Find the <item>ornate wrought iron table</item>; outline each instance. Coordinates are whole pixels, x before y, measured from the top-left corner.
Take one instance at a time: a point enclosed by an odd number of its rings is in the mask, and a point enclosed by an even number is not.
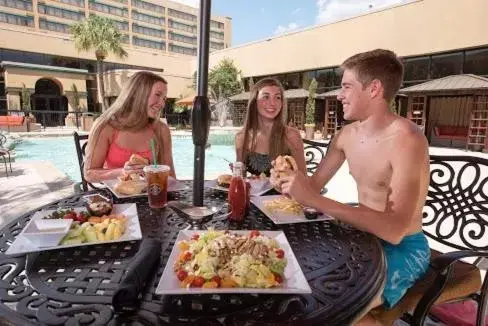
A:
[[[385,266],[382,249],[377,239],[373,236],[336,222],[316,222],[276,226],[255,207],[251,208],[249,215],[243,223],[236,223],[225,220],[207,222],[205,226],[220,229],[240,229],[283,230],[313,291],[311,295],[254,295],[248,294],[161,296],[154,293],[179,231],[188,227],[188,223],[168,209],[152,210],[147,206],[147,198],[118,200],[114,198],[115,203],[136,202],[143,236],[162,240],[161,263],[149,281],[141,300],[140,309],[134,314],[122,316],[115,315],[111,305],[112,296],[134,254],[137,252],[140,241],[127,242],[104,245],[96,245],[15,256],[4,255],[6,250],[31,217],[33,212],[24,215],[2,229],[0,236],[0,315],[12,324],[77,325],[115,325],[119,324],[144,325],[250,325],[254,324],[265,325],[299,324],[342,325],[348,324],[368,303],[379,291],[384,280]],[[205,189],[205,204],[210,205],[223,205],[226,199],[225,194]],[[72,205],[77,206],[81,204],[81,194],[48,205],[42,208]],[[190,202],[192,198],[190,190],[175,195],[182,201]]]

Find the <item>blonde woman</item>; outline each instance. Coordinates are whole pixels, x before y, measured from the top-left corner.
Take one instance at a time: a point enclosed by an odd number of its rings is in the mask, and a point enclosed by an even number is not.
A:
[[[175,173],[172,155],[171,135],[168,127],[159,120],[160,112],[164,108],[167,94],[167,82],[161,77],[150,72],[141,71],[134,74],[123,87],[120,94],[114,103],[96,121],[91,130],[87,150],[84,169],[85,178],[89,182],[98,182],[109,179],[115,179],[122,173],[127,162],[132,154],[138,154],[152,163],[152,157],[150,145],[150,140],[154,138],[157,162],[171,167],[171,176],[175,177]]]
[[[248,105],[244,126],[237,134],[235,139],[236,153],[237,161],[245,162],[244,163],[248,172],[255,175],[259,175],[263,173],[268,176],[270,175],[271,163],[278,155],[289,155],[293,156],[298,166],[298,170],[305,174],[306,167],[304,153],[304,145],[300,134],[298,130],[294,128],[286,126],[286,109],[283,86],[277,80],[270,78],[265,78],[256,83],[251,91],[250,99]]]

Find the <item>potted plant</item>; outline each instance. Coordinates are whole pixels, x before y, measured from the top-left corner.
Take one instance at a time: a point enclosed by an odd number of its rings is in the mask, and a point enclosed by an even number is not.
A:
[[[32,114],[31,109],[31,96],[30,92],[26,87],[24,83],[22,83],[21,97],[22,105],[22,111],[24,111],[25,119],[27,120],[28,132],[29,130],[29,123],[35,123],[36,119],[34,115]]]
[[[317,82],[314,77],[311,82],[309,88],[309,94],[306,105],[305,116],[305,139],[314,140],[315,118],[315,96],[317,88]]]

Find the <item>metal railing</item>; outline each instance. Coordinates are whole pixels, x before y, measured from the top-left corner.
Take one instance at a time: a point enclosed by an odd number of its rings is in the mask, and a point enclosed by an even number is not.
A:
[[[2,112],[9,116],[21,116],[28,117],[26,116],[34,117],[32,122],[40,124],[41,129],[45,129],[47,127],[72,127],[78,129],[82,128],[82,120],[83,116],[94,116],[99,114],[97,113],[88,112],[82,111],[62,111],[40,110],[31,110],[27,111],[17,110],[10,110]]]

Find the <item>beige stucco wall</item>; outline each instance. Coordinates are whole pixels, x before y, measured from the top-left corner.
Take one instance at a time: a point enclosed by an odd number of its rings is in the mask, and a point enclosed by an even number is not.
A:
[[[22,88],[24,83],[26,88],[34,89],[37,81],[42,78],[47,78],[52,80],[60,86],[61,95],[65,95],[65,92],[70,92],[73,84],[77,85],[76,86],[79,93],[86,93],[86,81],[89,77],[85,75],[81,74],[68,73],[53,71],[47,71],[19,68],[7,67],[5,73],[5,85],[6,89],[13,88]]]
[[[344,59],[356,53],[377,48],[386,48],[394,50],[399,56],[409,56],[446,51],[463,48],[476,47],[488,44],[488,0],[418,0],[406,4],[326,25],[312,27],[305,30],[211,53],[209,62],[210,68],[226,57],[233,59],[245,77],[315,69],[340,65]],[[191,70],[196,70],[197,60],[193,59]]]
[[[2,25],[0,28],[0,48],[42,53],[63,56],[95,60],[94,52],[79,52],[75,49],[74,44],[69,35],[63,36],[45,33],[41,31],[37,32],[32,29],[26,28],[22,31],[17,30]],[[157,51],[127,48],[128,56],[126,59],[119,59],[112,55],[109,55],[106,60],[110,62],[115,62],[163,69],[166,74],[178,76],[185,78],[191,76],[189,63],[192,57],[168,55]]]
[[[115,70],[104,73],[105,93],[106,97],[117,96],[120,92],[123,85],[137,70]],[[191,89],[187,86],[191,85],[191,79],[187,78],[183,78],[176,76],[169,75],[164,73],[154,72],[164,78],[168,83],[168,93],[167,97],[172,98],[178,98],[182,96],[186,96],[187,94],[191,93]]]

